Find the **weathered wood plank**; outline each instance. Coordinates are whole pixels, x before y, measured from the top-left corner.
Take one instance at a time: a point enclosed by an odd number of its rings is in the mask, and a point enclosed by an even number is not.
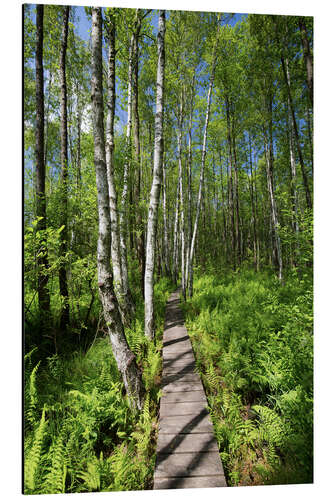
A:
[[[193,434],[159,434],[157,444],[157,454],[183,453],[186,452],[194,452],[198,453],[206,451],[218,451],[217,443],[214,434],[210,433]]]
[[[168,392],[178,392],[199,391],[203,391],[203,387],[201,381],[200,383],[186,382],[183,383],[179,382],[173,382],[162,388],[162,394],[164,394]]]
[[[220,475],[212,476],[182,477],[160,478],[156,478],[154,481],[154,490],[163,489],[195,488],[208,488],[223,487],[227,486],[224,476]]]
[[[159,433],[164,434],[177,434],[175,433],[186,434],[209,433],[209,432],[213,433],[213,427],[209,416],[205,410],[201,410],[197,415],[193,415],[171,416],[160,418],[159,425]]]
[[[162,418],[166,416],[185,415],[194,415],[199,413],[203,410],[207,408],[206,402],[204,400],[200,401],[186,402],[178,402],[177,404],[171,403],[165,403],[164,398],[163,399],[160,406],[160,417]]]
[[[168,392],[163,395],[161,399],[161,404],[166,403],[172,403],[176,404],[181,403],[202,401],[207,402],[205,394],[203,389],[201,390],[185,392]]]
[[[198,373],[196,373],[192,371],[188,373],[182,372],[183,373],[165,375],[163,376],[163,380],[162,387],[164,387],[172,383],[177,382],[182,383],[189,382],[198,384],[201,383],[201,379]]]
[[[223,474],[222,466],[220,457],[218,451],[210,451],[212,452],[194,453],[174,453],[167,455],[158,455],[155,468],[155,478],[168,477],[205,476]]]

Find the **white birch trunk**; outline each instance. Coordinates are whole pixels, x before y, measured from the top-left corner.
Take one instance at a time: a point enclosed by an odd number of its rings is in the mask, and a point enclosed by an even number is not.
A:
[[[163,176],[163,218],[164,230],[163,234],[164,238],[164,257],[165,263],[164,261],[166,275],[169,276],[170,274],[170,256],[169,247],[168,230],[167,217],[166,194],[167,189],[166,182],[166,172],[165,161],[163,160],[162,170]]]
[[[183,110],[183,90],[181,94],[181,99],[178,122],[177,144],[178,154],[178,174],[179,196],[180,202],[179,200],[180,224],[181,252],[181,285],[182,289],[183,297],[186,298],[185,271],[185,231],[184,208],[183,178],[182,159],[182,144]]]
[[[188,234],[188,241],[186,255],[185,285],[187,289],[188,285],[189,273],[190,248],[192,235],[192,198],[191,194],[192,176],[192,132],[193,110],[193,99],[195,88],[195,74],[193,73],[191,88],[190,113],[189,121],[189,125],[188,154],[187,164],[188,182],[187,190],[188,200],[188,226],[187,230]]]
[[[155,242],[156,238],[158,209],[160,193],[163,147],[163,108],[164,86],[165,56],[164,44],[165,34],[165,11],[161,9],[159,17],[157,41],[158,55],[156,93],[155,135],[154,150],[154,163],[152,187],[151,188],[147,227],[146,261],[145,274],[145,334],[149,339],[153,339],[154,335],[154,309],[153,298],[154,276],[155,254]]]
[[[133,317],[135,312],[133,300],[130,291],[129,284],[127,258],[127,225],[125,216],[127,203],[129,180],[129,173],[131,154],[131,139],[132,117],[132,90],[133,68],[133,52],[135,35],[133,33],[131,37],[129,55],[128,80],[127,118],[126,137],[126,146],[124,170],[123,176],[124,180],[123,185],[123,189],[121,199],[119,219],[120,233],[120,246],[121,262],[122,280],[124,299],[126,303],[127,312],[129,316],[130,321]],[[136,16],[138,13],[138,8],[136,11]]]
[[[273,173],[272,156],[265,138],[265,148],[267,185],[269,194],[271,211],[271,217],[273,238],[275,245],[276,252],[279,269],[279,279],[282,280],[282,263],[281,246],[279,234],[278,229],[278,223],[277,210],[274,192],[273,181]]]
[[[201,161],[201,168],[200,172],[199,189],[196,208],[196,213],[192,237],[191,244],[189,262],[189,297],[192,297],[193,293],[193,262],[195,246],[196,236],[198,228],[198,224],[199,220],[202,197],[203,184],[206,153],[207,139],[208,128],[210,113],[211,101],[211,97],[214,81],[216,64],[217,62],[217,42],[219,30],[219,24],[218,27],[218,31],[215,44],[214,50],[212,67],[211,72],[207,97],[207,101],[205,121]]]
[[[109,21],[110,25],[108,35],[109,40],[108,55],[108,66],[107,87],[108,91],[106,129],[106,160],[109,196],[111,227],[111,254],[113,273],[114,287],[118,302],[123,324],[129,327],[130,320],[129,315],[126,310],[126,306],[124,298],[121,263],[119,224],[117,206],[117,194],[114,175],[114,125],[115,103],[116,94],[115,89],[115,27],[114,20],[111,13]]]
[[[172,270],[172,275],[174,283],[177,284],[178,276],[178,257],[179,251],[178,232],[179,210],[179,177],[178,180],[177,184],[176,201],[176,206],[174,223],[173,238],[173,247]]]
[[[133,408],[142,409],[143,390],[144,390],[139,369],[138,369],[134,355],[130,349],[124,334],[123,327],[113,286],[113,277],[110,265],[111,231],[109,197],[105,150],[103,113],[102,76],[102,17],[100,8],[92,8],[92,78],[91,85],[94,149],[94,160],[96,175],[99,229],[97,252],[98,286],[113,353],[119,370],[122,376],[126,390]]]

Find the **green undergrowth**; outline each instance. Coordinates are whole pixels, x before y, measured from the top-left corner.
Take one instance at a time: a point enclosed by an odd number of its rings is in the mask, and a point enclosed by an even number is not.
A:
[[[184,305],[188,329],[196,355],[197,365],[203,379],[222,460],[229,485],[308,483],[313,481],[313,328],[311,275],[304,273],[301,279],[294,273],[290,274],[282,285],[273,275],[243,270],[238,273],[230,273],[223,275],[205,275],[195,280],[193,298]]]
[[[123,384],[119,375],[108,338],[98,337],[86,351],[78,350],[65,357],[53,355],[41,360],[36,347],[25,355],[25,391],[24,490],[26,494],[134,490],[150,489],[153,477],[159,391],[158,385],[160,381],[162,336],[165,304],[171,288],[168,280],[162,279],[155,285],[156,344],[146,341],[144,333],[144,312],[142,300],[137,297],[136,318],[131,328],[126,330],[126,336],[141,369],[146,390],[144,406],[142,412],[133,412],[126,397]]]

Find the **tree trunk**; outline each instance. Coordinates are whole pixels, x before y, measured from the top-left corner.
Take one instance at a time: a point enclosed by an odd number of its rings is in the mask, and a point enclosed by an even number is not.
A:
[[[36,76],[36,122],[35,145],[36,169],[36,214],[39,219],[35,230],[44,232],[47,226],[46,221],[45,175],[44,150],[44,87],[43,64],[43,29],[44,5],[37,5],[36,24],[36,54],[35,58]],[[44,234],[41,239],[41,247],[37,255],[38,279],[38,301],[42,327],[49,316],[50,308],[50,298],[49,291],[47,287],[48,281],[47,271],[48,265],[47,243]]]
[[[253,249],[254,267],[257,272],[259,270],[258,253],[257,255],[258,247],[257,222],[256,212],[254,198],[254,189],[253,185],[254,185],[253,173],[252,156],[252,151],[251,138],[249,135],[249,151],[250,173],[251,177],[250,178],[249,184],[251,204],[252,216],[253,241]]]
[[[233,152],[234,170],[234,177],[235,199],[235,207],[236,221],[235,230],[237,253],[237,263],[239,267],[241,263],[241,256],[242,250],[240,222],[239,200],[238,179],[238,174],[237,159],[236,152],[235,137],[235,133],[232,119],[232,148]]]
[[[179,247],[178,236],[179,214],[179,188],[180,190],[179,181],[178,177],[177,186],[176,197],[175,204],[176,202],[175,213],[174,225],[173,236],[173,247],[172,270],[172,278],[174,283],[177,284],[178,278],[178,271],[179,273],[178,264]]]
[[[267,100],[267,109],[269,117],[269,136],[268,141],[264,133],[265,145],[266,169],[267,184],[270,202],[271,212],[272,231],[274,244],[273,245],[278,272],[279,279],[282,280],[282,264],[281,245],[278,230],[279,225],[274,191],[273,174],[273,148],[272,125],[272,99],[270,95]]]
[[[92,7],[92,80],[91,84],[94,148],[94,159],[96,176],[99,228],[99,232],[97,252],[98,284],[104,315],[108,330],[113,352],[118,368],[122,375],[125,387],[133,408],[142,409],[144,390],[140,372],[137,366],[135,357],[129,347],[125,337],[116,297],[113,286],[113,275],[110,267],[111,241],[111,226],[107,174],[104,137],[102,76],[102,22],[101,9]]]
[[[301,148],[300,143],[298,130],[294,108],[293,101],[291,93],[291,90],[288,78],[288,74],[286,66],[286,61],[283,55],[281,55],[281,59],[283,72],[288,94],[288,98],[291,112],[295,138],[298,153],[301,169],[306,198],[307,206],[308,208],[312,208],[312,202],[310,190],[304,162]]]
[[[154,164],[153,179],[150,196],[150,202],[148,214],[147,233],[146,263],[145,276],[145,334],[149,339],[153,339],[154,335],[154,309],[153,298],[154,276],[155,254],[155,244],[157,228],[157,221],[161,179],[161,171],[163,152],[163,109],[164,87],[165,55],[164,45],[165,33],[165,11],[161,9],[159,17],[157,41],[158,56],[156,94],[155,132],[154,155]]]
[[[166,179],[166,173],[165,160],[163,160],[162,170],[163,176],[163,209],[164,239],[164,256],[165,272],[166,276],[170,277],[170,255],[169,247],[168,228],[167,217],[166,194],[167,190]]]
[[[189,279],[189,270],[190,248],[191,241],[192,235],[192,195],[191,191],[192,187],[192,132],[193,110],[193,102],[195,87],[195,73],[193,72],[191,87],[190,110],[189,125],[188,136],[189,134],[188,143],[188,155],[187,164],[188,180],[187,184],[188,212],[188,228],[187,226],[188,240],[186,258],[186,276],[185,278],[186,288],[188,287]]]
[[[313,109],[313,58],[311,53],[309,41],[308,39],[306,26],[304,17],[299,17],[299,27],[301,34],[303,49],[307,75],[307,83],[310,101]]]
[[[69,13],[70,7],[66,6],[63,10],[63,19],[61,45],[60,60],[60,65],[61,111],[61,193],[60,216],[60,226],[64,226],[60,236],[60,256],[64,259],[66,255],[68,247],[68,173],[68,153],[67,112],[67,93],[66,70],[66,58],[68,34],[68,29]],[[60,321],[60,329],[63,330],[69,322],[69,309],[68,290],[66,266],[63,262],[59,269],[59,281],[60,295],[62,303],[62,307]]]
[[[110,209],[111,231],[111,253],[114,283],[114,287],[119,306],[122,319],[124,325],[129,326],[130,322],[128,317],[124,295],[121,267],[120,238],[117,205],[117,194],[114,175],[114,126],[115,104],[116,95],[115,88],[115,57],[116,53],[115,48],[115,40],[116,32],[114,16],[111,12],[109,15],[109,24],[108,37],[109,41],[108,54],[108,75],[107,82],[108,92],[107,109],[106,132],[106,160],[108,184]]]
[[[185,270],[185,228],[184,205],[183,175],[182,160],[182,140],[183,130],[182,132],[183,124],[183,88],[181,92],[180,104],[178,120],[177,145],[178,153],[178,174],[179,194],[180,229],[181,251],[181,279],[182,293],[185,300],[186,300],[186,293]]]
[[[134,62],[133,79],[133,129],[135,153],[135,170],[136,176],[134,192],[134,200],[136,207],[136,236],[137,253],[139,262],[141,281],[141,288],[142,294],[144,297],[144,285],[145,263],[145,245],[143,217],[142,208],[140,204],[141,198],[141,162],[140,139],[140,123],[138,105],[138,95],[139,87],[138,80],[139,58],[138,42],[141,29],[142,20],[137,10],[134,35],[133,58]]]
[[[196,235],[197,234],[200,211],[202,196],[204,174],[207,140],[208,127],[210,114],[211,100],[211,96],[214,82],[215,72],[217,60],[217,44],[219,29],[219,23],[218,25],[218,32],[216,38],[214,49],[212,66],[207,97],[206,114],[205,118],[204,133],[202,150],[201,161],[201,165],[198,195],[196,209],[196,213],[192,237],[191,243],[189,263],[189,289],[188,294],[191,298],[193,294],[193,263]]]
[[[230,105],[228,96],[226,94],[225,102],[226,106],[227,128],[227,134],[229,157],[229,161],[228,192],[229,204],[230,226],[231,231],[232,251],[232,259],[233,269],[236,270],[236,242],[235,219],[235,213],[234,209],[235,201],[234,193],[233,166],[232,143],[231,136],[230,111]]]
[[[135,308],[129,285],[127,255],[128,217],[126,217],[129,186],[129,172],[131,160],[131,139],[132,117],[132,90],[133,68],[133,57],[134,35],[133,33],[130,41],[128,75],[128,87],[127,110],[126,144],[125,151],[125,158],[123,178],[124,179],[120,207],[119,223],[120,231],[120,242],[121,264],[122,278],[124,298],[126,306],[127,321],[130,322],[134,316]]]

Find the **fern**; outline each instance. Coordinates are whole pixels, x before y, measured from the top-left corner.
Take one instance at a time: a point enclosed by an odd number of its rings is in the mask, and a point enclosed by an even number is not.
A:
[[[36,383],[37,372],[41,362],[39,361],[32,371],[29,380],[29,384],[26,390],[26,395],[25,393],[26,400],[25,419],[30,425],[32,429],[37,422],[38,408],[38,394],[37,390]]]
[[[67,470],[67,460],[65,455],[66,449],[64,443],[66,432],[63,426],[57,438],[51,451],[51,466],[48,471],[43,488],[43,493],[65,493],[65,485]]]
[[[42,413],[41,419],[39,425],[36,430],[34,436],[34,440],[31,448],[28,454],[25,458],[25,470],[24,477],[25,483],[26,493],[33,493],[36,487],[36,481],[38,473],[39,466],[42,454],[42,448],[45,435],[46,431],[47,422],[45,419],[45,412],[46,410],[44,406]]]

